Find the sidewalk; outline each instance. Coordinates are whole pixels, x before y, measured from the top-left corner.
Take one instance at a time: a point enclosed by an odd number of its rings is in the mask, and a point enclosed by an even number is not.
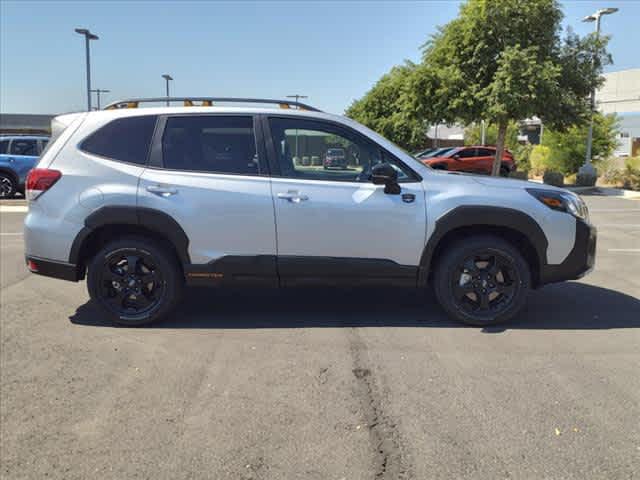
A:
[[[603,187],[599,186],[591,187],[585,187],[565,186],[565,188],[576,193],[583,194],[589,194],[598,195],[619,197],[627,199],[640,199],[640,192],[636,191],[629,190],[610,187]]]
[[[579,194],[610,196],[619,197],[629,199],[640,200],[640,191],[635,191],[610,187],[596,186],[580,186],[564,185],[563,188]],[[528,181],[543,184],[542,179],[528,179]]]

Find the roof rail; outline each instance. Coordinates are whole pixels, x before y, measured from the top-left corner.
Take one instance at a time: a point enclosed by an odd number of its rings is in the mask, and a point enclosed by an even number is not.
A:
[[[316,108],[297,101],[287,100],[264,99],[252,98],[217,97],[157,97],[153,98],[139,98],[125,99],[113,102],[104,107],[104,110],[108,110],[124,108],[136,108],[142,103],[183,102],[184,106],[194,106],[193,102],[202,102],[202,106],[213,106],[214,102],[233,103],[244,103],[267,104],[277,105],[281,108],[285,108],[296,107],[301,110],[320,112],[320,110]]]

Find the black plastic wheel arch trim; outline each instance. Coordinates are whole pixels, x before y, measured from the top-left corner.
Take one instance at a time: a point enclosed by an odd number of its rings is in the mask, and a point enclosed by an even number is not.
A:
[[[514,230],[525,236],[533,247],[537,255],[540,271],[547,262],[547,256],[548,240],[538,223],[530,216],[518,210],[503,207],[483,206],[458,206],[436,221],[436,226],[425,247],[421,256],[418,280],[419,285],[426,285],[433,259],[433,255],[441,239],[450,232],[456,229],[466,227],[502,227]]]
[[[143,227],[165,238],[173,245],[182,264],[190,264],[190,259],[188,251],[189,241],[187,235],[177,221],[167,214],[161,211],[144,207],[114,206],[105,206],[96,210],[85,219],[85,225],[75,238],[70,251],[69,264],[79,264],[82,247],[85,241],[94,230],[110,225],[131,225]]]

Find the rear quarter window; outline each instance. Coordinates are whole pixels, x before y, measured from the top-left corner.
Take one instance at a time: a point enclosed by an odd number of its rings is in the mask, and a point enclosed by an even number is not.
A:
[[[86,152],[111,159],[134,164],[146,165],[150,146],[156,122],[157,116],[148,115],[136,117],[127,117],[114,120],[99,129],[84,140],[79,148]]]

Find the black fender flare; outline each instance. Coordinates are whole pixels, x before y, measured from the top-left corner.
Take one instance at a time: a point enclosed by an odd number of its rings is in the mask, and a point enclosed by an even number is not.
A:
[[[437,220],[434,231],[428,240],[423,251],[420,261],[419,284],[426,284],[432,261],[433,255],[440,241],[451,231],[464,227],[502,227],[514,230],[525,236],[536,252],[540,268],[547,264],[547,254],[548,240],[539,224],[529,215],[521,211],[503,207],[466,205],[468,206],[459,206],[449,211]]]
[[[187,235],[175,219],[166,213],[159,210],[143,207],[121,206],[103,206],[91,213],[85,220],[85,225],[76,236],[70,250],[69,263],[78,265],[84,241],[96,230],[107,225],[129,225],[142,227],[163,237],[173,245],[181,262],[189,265],[190,259],[188,251],[189,241]]]

